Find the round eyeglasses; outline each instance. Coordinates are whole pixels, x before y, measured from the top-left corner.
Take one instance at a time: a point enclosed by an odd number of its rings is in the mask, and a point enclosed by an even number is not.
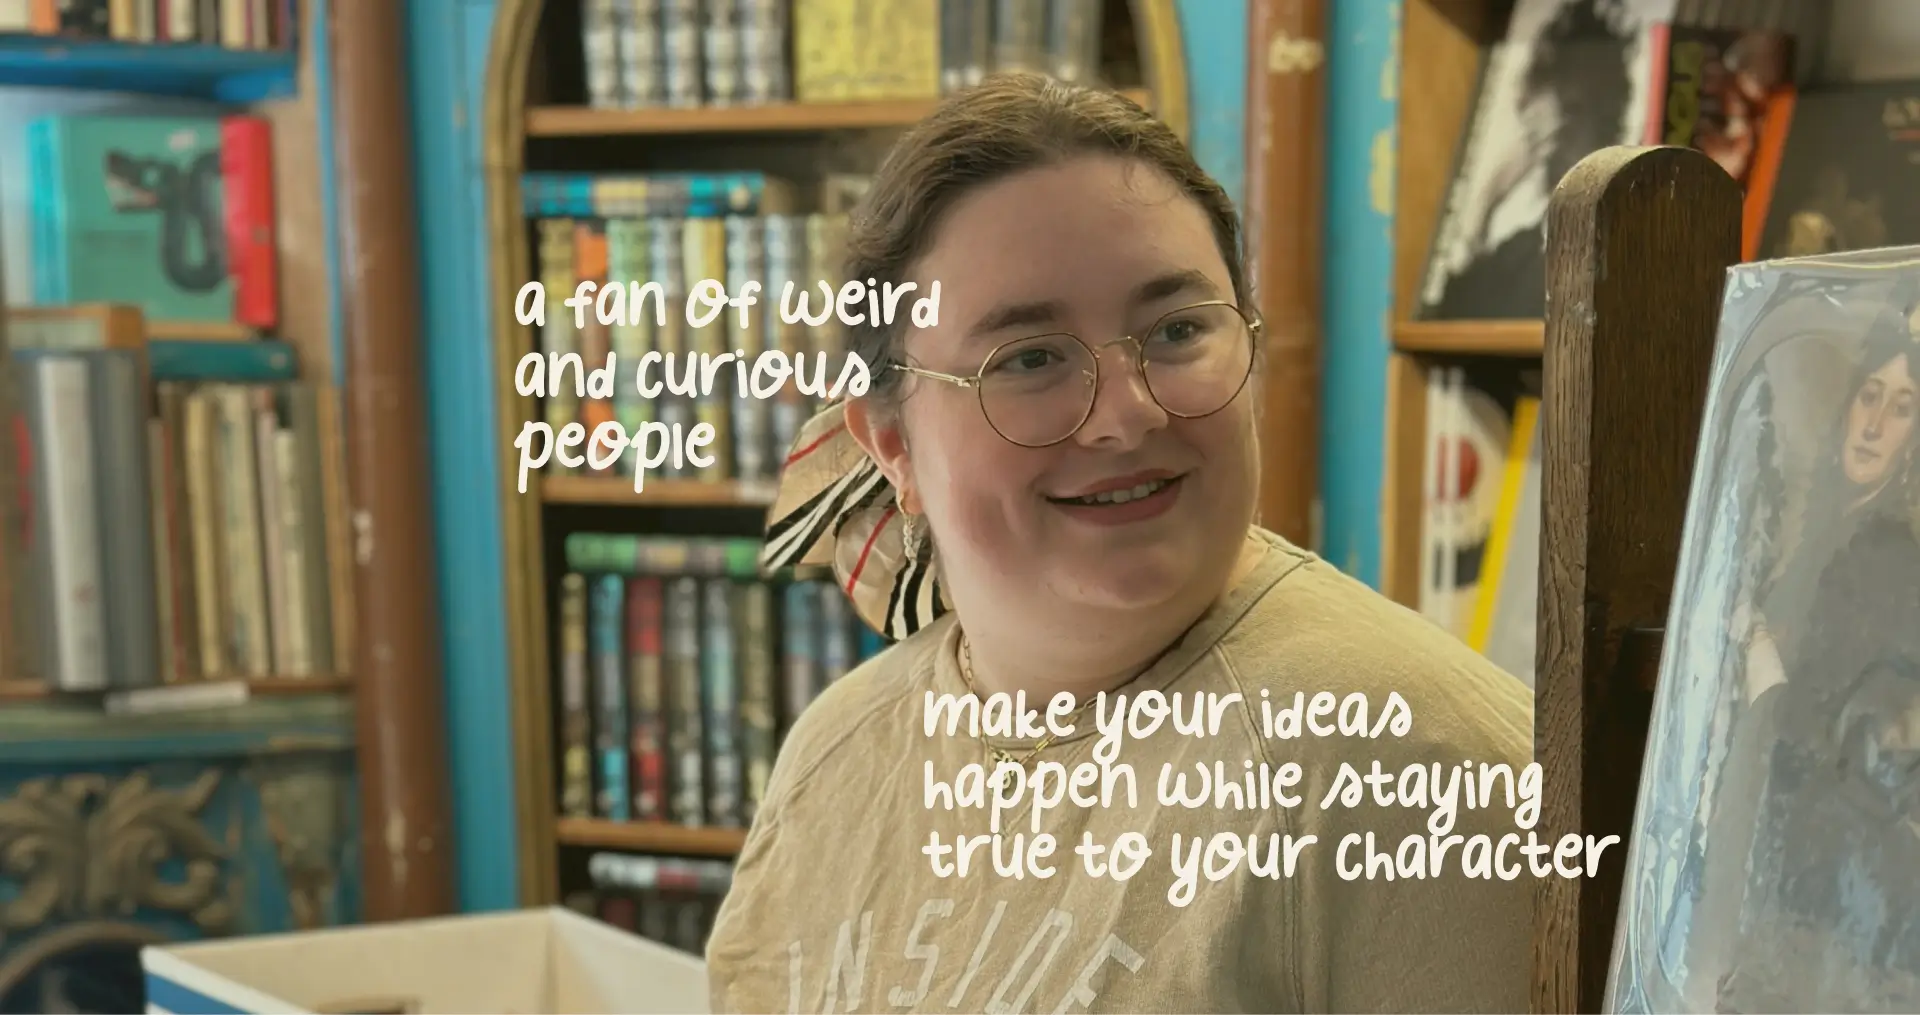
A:
[[[1051,333],[1005,342],[991,350],[977,374],[960,376],[897,363],[891,368],[975,390],[986,420],[1001,437],[1019,446],[1040,449],[1072,438],[1091,415],[1099,388],[1099,353],[1080,338],[1069,333]],[[1168,415],[1189,419],[1205,417],[1226,407],[1239,393],[1251,372],[1260,319],[1223,300],[1190,305],[1162,316],[1141,336],[1126,336],[1107,345],[1134,345],[1139,373],[1151,397]]]

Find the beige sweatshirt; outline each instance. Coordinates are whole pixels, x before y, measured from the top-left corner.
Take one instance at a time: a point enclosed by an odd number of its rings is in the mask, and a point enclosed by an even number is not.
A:
[[[1523,853],[1539,792],[1522,777],[1531,758],[1531,703],[1524,686],[1421,618],[1266,531],[1252,534],[1269,545],[1259,564],[1159,663],[1086,714],[1015,777],[1010,768],[988,788],[985,748],[963,719],[950,737],[943,713],[929,736],[929,700],[957,702],[967,694],[957,666],[958,629],[950,615],[833,684],[799,719],[782,751],[707,948],[715,1012],[894,1012],[1527,1011],[1530,905],[1539,863]],[[1378,759],[1386,783],[1338,782],[1343,762],[1363,778]],[[1147,733],[1156,700],[1170,707],[1148,736],[1125,735],[1125,719]],[[1480,795],[1482,765],[1508,767]],[[1029,701],[1043,726],[1049,703]],[[1455,781],[1464,761],[1476,778]]]

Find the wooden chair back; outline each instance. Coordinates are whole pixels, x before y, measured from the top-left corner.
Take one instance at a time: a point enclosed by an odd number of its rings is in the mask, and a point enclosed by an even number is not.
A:
[[[1600,1011],[1662,640],[1674,580],[1727,269],[1740,260],[1741,189],[1715,162],[1691,148],[1618,148],[1602,149],[1579,164],[1558,185],[1547,214],[1547,293],[1541,418],[1542,514],[1534,754],[1543,767],[1542,837],[1619,835],[1593,878],[1542,878],[1534,907],[1534,1012]]]

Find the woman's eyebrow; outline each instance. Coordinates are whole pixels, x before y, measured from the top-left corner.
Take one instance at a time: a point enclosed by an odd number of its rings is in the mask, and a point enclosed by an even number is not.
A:
[[[992,334],[1015,327],[1041,327],[1055,325],[1066,317],[1065,308],[1060,301],[1042,300],[1001,305],[983,315],[967,330],[968,337]],[[1136,307],[1186,293],[1205,299],[1220,299],[1218,288],[1205,273],[1194,269],[1183,269],[1159,276],[1135,286],[1128,303]]]
[[[1185,293],[1189,293],[1207,299],[1221,299],[1218,289],[1205,273],[1194,269],[1184,269],[1159,276],[1137,286],[1132,294],[1131,303],[1136,306],[1154,302]]]

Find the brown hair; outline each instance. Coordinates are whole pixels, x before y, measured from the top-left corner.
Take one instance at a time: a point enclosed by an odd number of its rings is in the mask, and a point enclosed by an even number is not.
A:
[[[1235,297],[1245,307],[1247,299],[1237,213],[1224,189],[1200,167],[1178,136],[1164,123],[1118,92],[1071,85],[1032,72],[995,75],[980,85],[950,97],[894,144],[849,224],[845,255],[846,278],[900,283],[929,246],[948,208],[966,192],[1019,172],[1045,167],[1078,155],[1112,155],[1136,160],[1165,174],[1205,210],[1229,272]],[[847,349],[859,355],[871,371],[870,397],[890,402],[903,375],[895,369],[899,328],[867,323],[847,329]]]

